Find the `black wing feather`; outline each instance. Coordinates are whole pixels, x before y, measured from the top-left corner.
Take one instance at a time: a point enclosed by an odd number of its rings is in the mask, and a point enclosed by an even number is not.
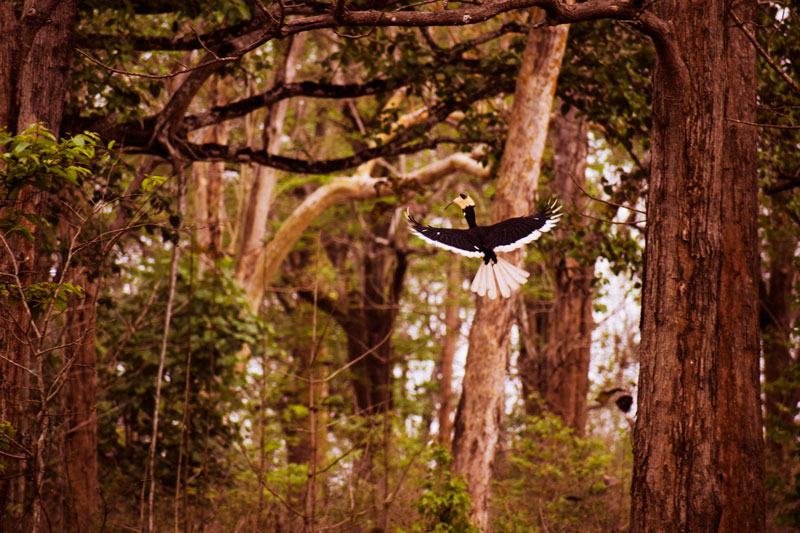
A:
[[[478,244],[469,230],[434,227],[421,224],[414,219],[410,214],[406,214],[411,231],[430,243],[453,252],[472,257],[481,257],[485,254],[479,250]]]
[[[507,219],[491,226],[486,227],[483,240],[485,245],[494,250],[504,252],[511,251],[537,239],[543,233],[551,230],[556,224],[561,216],[560,207],[554,199],[547,207],[543,213]]]
[[[513,244],[525,238],[543,227],[548,220],[547,216],[540,214],[525,216],[508,219],[487,227],[485,234],[485,244],[492,249],[499,246],[505,246]]]

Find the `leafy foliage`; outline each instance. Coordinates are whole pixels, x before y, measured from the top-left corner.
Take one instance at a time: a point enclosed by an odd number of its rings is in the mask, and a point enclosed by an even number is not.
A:
[[[156,474],[163,490],[174,487],[180,455],[184,453],[186,475],[198,479],[194,486],[210,489],[223,481],[230,471],[227,449],[241,444],[243,438],[240,413],[244,405],[240,392],[245,383],[246,346],[255,346],[261,332],[258,319],[246,311],[243,294],[231,277],[231,261],[223,260],[213,270],[198,276],[197,256],[185,255],[180,267],[165,367],[165,381],[170,385],[163,388],[159,444],[160,454]],[[105,299],[100,309],[103,324],[100,380],[103,384],[98,415],[116,423],[100,425],[100,450],[111,476],[105,477],[106,491],[128,490],[139,482],[146,459],[152,425],[154,391],[166,297],[163,287],[163,273],[169,259],[163,253],[156,261],[148,262],[131,272],[136,289],[134,294],[122,300]],[[193,401],[188,405],[183,401],[188,393]]]
[[[565,427],[559,418],[549,415],[538,417],[513,417],[509,422],[510,447],[503,457],[493,492],[496,496],[493,503],[496,531],[513,532],[541,530],[558,531],[613,531],[627,522],[628,505],[628,489],[626,479],[632,463],[630,444],[625,437],[618,442],[619,450],[609,450],[603,442],[594,439],[578,437],[573,429]],[[623,461],[613,458],[615,453],[623,454]]]
[[[421,487],[424,491],[416,504],[421,520],[414,525],[412,531],[419,532],[444,533],[477,533],[478,529],[471,525],[469,519],[470,502],[465,481],[448,470],[452,458],[446,449],[439,447],[433,451],[433,459],[436,463],[436,469],[421,483]]]

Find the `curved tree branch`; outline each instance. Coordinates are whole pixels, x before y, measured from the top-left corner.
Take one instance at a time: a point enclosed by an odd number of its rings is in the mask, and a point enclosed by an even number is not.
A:
[[[266,288],[296,241],[311,223],[330,206],[347,201],[374,198],[393,193],[393,189],[382,179],[359,175],[355,177],[340,177],[320,187],[305,199],[286,220],[267,245],[257,264],[256,269],[252,277],[253,283],[247,290],[248,302],[252,308],[257,308]],[[480,176],[487,176],[489,171],[465,154],[457,153],[430,165],[401,179],[396,187],[400,189],[413,184],[419,186],[429,184],[451,173],[458,171],[471,173]]]
[[[191,131],[227,120],[240,117],[256,110],[273,104],[281,100],[297,97],[332,98],[352,98],[375,95],[393,90],[403,85],[403,80],[378,78],[361,84],[328,84],[309,81],[281,84],[276,85],[264,92],[226,105],[213,107],[204,114],[188,116],[184,120],[184,124],[187,130]]]

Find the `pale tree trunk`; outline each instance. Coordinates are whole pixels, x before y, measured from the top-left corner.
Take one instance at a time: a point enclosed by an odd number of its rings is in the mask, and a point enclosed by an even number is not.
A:
[[[542,332],[545,342],[538,354],[523,350],[520,355],[519,373],[526,391],[536,392],[548,411],[560,417],[565,424],[583,435],[588,409],[587,398],[589,383],[588,375],[590,360],[591,335],[594,325],[592,315],[594,263],[583,264],[571,257],[561,258],[555,255],[551,259],[553,274],[553,301],[546,314],[547,328]],[[573,107],[565,114],[558,113],[551,127],[554,148],[553,179],[552,190],[571,211],[582,213],[586,202],[582,189],[585,185],[586,158],[588,151],[588,127],[586,118],[579,116]],[[539,321],[541,302],[526,302],[528,316]],[[554,234],[557,239],[565,238],[575,228],[556,227]],[[525,401],[528,414],[538,414],[539,402]],[[583,219],[577,218],[572,224],[584,224]],[[541,333],[532,324],[529,328],[534,333]]]
[[[637,421],[635,426],[631,532],[654,531],[755,532],[764,530],[764,451],[759,388],[757,186],[757,129],[743,122],[755,122],[756,86],[756,59],[754,50],[729,14],[733,9],[740,20],[753,20],[755,1],[696,0],[690,2],[671,0],[656,3],[654,9],[674,30],[674,49],[664,50],[665,42],[655,42],[660,51],[654,79],[652,162],[648,200]]]
[[[270,167],[252,164],[253,180],[244,217],[239,255],[236,271],[236,277],[245,290],[249,288],[259,257],[265,250],[264,240],[266,232],[266,224],[272,202],[277,181],[277,170]],[[264,127],[264,147],[268,153],[277,154],[280,148],[288,104],[288,100],[282,100],[268,109]],[[306,33],[287,38],[285,60],[276,73],[275,84],[293,82],[304,47]]]
[[[469,336],[469,346],[462,393],[455,420],[453,448],[453,471],[465,478],[472,503],[470,517],[473,524],[485,531],[489,526],[488,503],[492,469],[504,406],[505,371],[509,348],[509,334],[516,307],[516,297],[505,299],[478,298],[476,312]],[[500,167],[496,195],[492,210],[492,221],[529,214],[534,208],[534,199],[556,83],[566,43],[568,26],[530,29],[515,92],[508,137]],[[512,261],[519,263],[521,255],[516,251]]]
[[[197,162],[192,165],[193,180],[195,184],[194,205],[198,244],[204,253],[202,257],[211,265],[222,256],[223,175],[225,166],[224,162]],[[202,142],[221,144],[227,139],[227,127],[223,123],[207,128],[202,135]],[[211,81],[213,89],[210,98],[214,104],[219,105],[224,102],[223,88],[222,81],[218,78]]]

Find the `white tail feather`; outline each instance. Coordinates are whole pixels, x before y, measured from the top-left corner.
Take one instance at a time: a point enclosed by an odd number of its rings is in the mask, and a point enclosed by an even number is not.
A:
[[[516,284],[520,285],[526,282],[530,274],[526,271],[501,258],[498,258],[498,264],[502,264],[504,269],[508,274],[508,276],[512,278],[519,283]]]
[[[486,294],[488,286],[487,277],[489,266],[482,262],[478,270],[472,285],[471,290],[481,296],[483,296]]]
[[[514,289],[517,289],[523,284],[527,281],[528,273],[510,264],[504,264],[504,269],[507,273],[509,277],[513,282]]]
[[[489,298],[493,299],[497,298],[498,290],[503,297],[507,298],[525,282],[529,276],[528,272],[499,257],[496,263],[491,263],[487,264],[482,262],[471,285],[470,290],[477,293],[480,296],[488,295]]]
[[[481,271],[479,266],[479,269],[474,278],[470,287],[470,291],[478,293],[479,283],[480,273]],[[481,263],[481,266],[483,266],[483,263]]]
[[[502,264],[498,262],[498,263],[493,265],[493,271],[496,282],[501,294],[504,298],[508,298],[514,288],[509,282],[508,275]]]
[[[494,264],[490,263],[487,269],[488,287],[488,297],[493,300],[497,298],[497,286],[494,269]]]

